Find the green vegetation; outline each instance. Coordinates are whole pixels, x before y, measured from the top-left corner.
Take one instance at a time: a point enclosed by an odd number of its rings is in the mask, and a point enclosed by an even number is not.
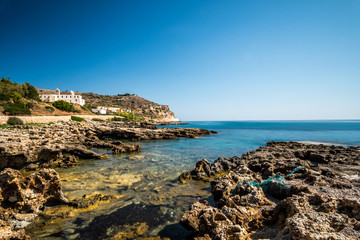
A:
[[[31,114],[30,110],[26,107],[26,103],[25,105],[22,101],[22,103],[8,103],[2,104],[4,108],[4,112],[9,114],[10,115],[29,115]]]
[[[88,111],[87,110],[91,112],[92,112],[91,108],[90,108],[86,105],[82,106],[80,106],[82,110],[83,109],[84,111]]]
[[[136,116],[134,113],[135,112],[118,112],[117,115],[122,117],[124,118],[117,118],[120,120],[112,120],[115,121],[144,121],[144,118]],[[112,118],[114,119],[117,117]]]
[[[34,86],[33,86],[28,83],[20,84],[14,83],[10,80],[6,78],[2,77],[0,81],[0,100],[3,100],[8,101],[12,98],[14,97],[19,98],[23,98],[36,100],[40,100],[39,95],[39,94]],[[13,99],[14,101],[15,103],[15,99]]]
[[[99,118],[94,118],[91,120],[95,121],[104,122],[104,120]]]
[[[5,129],[9,127],[11,125],[7,124],[1,124],[0,127],[1,129]]]
[[[50,112],[54,112],[55,110],[56,109],[50,106],[46,106],[45,109],[49,110]]]
[[[79,117],[75,116],[71,116],[71,120],[78,122],[80,122],[84,120],[84,118]]]
[[[70,112],[75,112],[75,110],[73,104],[66,102],[62,100],[58,100],[60,101],[54,101],[52,105],[56,108],[63,111]]]
[[[25,104],[25,107],[28,109],[32,109],[34,106],[35,105],[31,102],[29,102]]]
[[[124,121],[124,118],[117,117],[113,117],[115,118],[108,119],[108,121]]]
[[[22,121],[20,118],[14,117],[9,117],[7,121],[7,124],[12,125],[24,125],[23,119]]]
[[[0,101],[4,101],[0,104],[4,107],[4,113],[11,115],[30,115],[31,113],[30,109],[34,107],[34,103],[30,102],[26,103],[23,99],[34,100],[40,101],[39,95],[35,87],[28,83],[20,84],[14,83],[6,78],[2,77],[0,81]]]

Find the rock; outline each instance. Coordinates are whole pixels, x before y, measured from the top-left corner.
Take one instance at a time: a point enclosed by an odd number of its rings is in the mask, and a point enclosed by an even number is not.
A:
[[[61,190],[59,176],[54,169],[44,169],[27,177],[23,177],[18,170],[8,168],[0,172],[0,184],[1,190],[0,194],[1,206],[6,208],[10,208],[15,211],[21,213],[38,213],[45,203],[50,202],[65,203],[69,202],[64,196]]]
[[[54,169],[44,169],[27,177],[23,177],[19,171],[9,168],[7,168],[0,173],[0,233],[1,239],[30,239],[30,237],[26,236],[24,230],[20,230],[26,226],[37,216],[46,203],[57,204],[68,203],[68,201],[61,190],[59,176]]]
[[[23,148],[12,148],[5,144],[2,144],[2,146],[0,146],[0,170],[5,169],[3,168],[10,167],[16,169],[20,169],[30,163],[31,161],[29,154],[27,151],[23,150]]]
[[[0,239],[9,240],[30,240],[30,237],[25,234],[25,230],[22,229],[18,230],[14,230],[12,226],[8,223],[2,220],[0,220]]]
[[[204,159],[203,159],[197,162],[196,165],[195,169],[189,172],[184,173],[179,176],[179,181],[184,183],[188,180],[195,180],[210,181],[211,177],[213,177],[217,175],[235,168],[242,161],[238,157],[234,157],[229,159],[228,158],[220,157],[222,158],[218,158],[212,165],[208,160]]]
[[[82,124],[71,121],[69,122],[59,122],[49,125],[18,125],[11,129],[0,130],[0,170],[9,167],[16,169],[29,169],[33,170],[45,167],[68,167],[76,165],[78,160],[87,159],[107,159],[108,155],[100,155],[88,148],[105,148],[110,149],[115,154],[141,151],[141,144],[137,143],[123,142],[118,140],[130,140],[173,139],[183,137],[193,138],[202,135],[212,134],[207,130],[195,128],[167,128],[157,129],[156,125],[152,123],[142,122],[102,122],[88,121]]]
[[[154,129],[138,128],[116,128],[105,126],[100,127],[96,128],[95,132],[100,139],[110,138],[111,139],[120,139],[136,141],[143,140],[171,139],[175,139],[177,138],[184,137],[193,138],[202,135],[208,135],[212,133],[208,130],[196,128],[164,128],[158,129],[152,130]]]
[[[202,203],[196,202],[183,215],[180,222],[185,228],[194,232],[196,239],[360,239],[360,185],[357,177],[351,177],[360,171],[360,152],[358,148],[348,148],[319,145],[307,145],[294,142],[269,142],[266,146],[245,154],[240,158],[220,158],[212,164],[208,161],[203,159],[198,162],[194,170],[184,173],[179,177],[179,181],[194,180],[209,181],[209,177],[224,174],[211,182],[212,192],[215,202],[215,206],[211,206],[206,202]]]

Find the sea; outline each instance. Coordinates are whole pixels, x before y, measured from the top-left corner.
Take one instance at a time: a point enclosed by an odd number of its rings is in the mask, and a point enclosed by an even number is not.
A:
[[[178,182],[177,178],[183,172],[193,169],[197,161],[205,158],[212,162],[219,157],[227,157],[240,156],[249,151],[254,150],[270,141],[297,141],[306,143],[325,144],[343,146],[360,146],[360,120],[329,120],[327,121],[192,121],[187,125],[160,126],[164,127],[197,127],[215,131],[218,133],[196,138],[184,138],[169,140],[159,140],[141,141],[142,151],[137,153],[112,155],[110,151],[102,149],[93,149],[100,153],[106,153],[111,157],[107,160],[89,160],[81,161],[77,167],[55,169],[60,173],[62,189],[66,197],[70,199],[80,198],[94,194],[110,195],[116,198],[89,208],[79,210],[61,207],[49,207],[45,208],[45,214],[63,216],[51,220],[29,225],[25,231],[34,239],[140,239],[144,237],[153,237],[158,236],[175,240],[185,239],[192,235],[178,223],[183,213],[193,202],[206,200],[213,204],[209,182],[190,182],[183,184]]]

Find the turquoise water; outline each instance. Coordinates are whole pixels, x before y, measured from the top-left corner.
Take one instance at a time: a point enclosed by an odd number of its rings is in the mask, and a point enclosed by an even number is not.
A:
[[[109,154],[110,158],[106,160],[94,160],[82,161],[77,167],[66,169],[57,169],[62,179],[62,185],[65,195],[70,199],[93,193],[117,195],[117,199],[109,203],[101,205],[97,208],[74,214],[64,219],[54,221],[40,228],[32,228],[27,231],[33,239],[99,239],[113,236],[117,231],[134,232],[132,226],[135,222],[146,223],[148,230],[140,236],[156,236],[169,237],[173,239],[182,239],[190,233],[177,224],[182,214],[192,203],[201,199],[211,200],[210,188],[209,183],[193,182],[181,184],[177,181],[177,177],[183,172],[193,169],[197,161],[206,158],[212,162],[220,156],[230,157],[237,156],[264,145],[269,141],[301,141],[320,142],[341,145],[360,145],[360,120],[350,121],[252,121],[190,122],[190,125],[174,126],[169,127],[198,127],[216,131],[219,133],[192,139],[185,139],[146,141],[141,142],[142,146],[142,152],[131,154],[112,155],[108,150],[96,149],[96,151]],[[128,212],[131,219],[124,221],[124,214]],[[157,219],[156,224],[150,220]],[[150,211],[153,216],[147,216]]]
[[[248,151],[264,145],[270,141],[307,141],[322,142],[331,144],[346,145],[360,145],[360,120],[336,120],[332,121],[219,121],[215,122],[211,121],[205,121],[189,122],[190,124],[181,127],[195,127],[218,131],[218,134],[200,138],[191,141],[173,142],[166,144],[168,147],[163,146],[164,150],[172,147],[183,152],[186,155],[190,153],[196,155],[198,148],[204,151],[197,156],[211,159],[220,156],[230,157],[235,155],[239,155]],[[144,147],[148,147],[148,144],[144,144]],[[151,146],[153,143],[149,143]]]

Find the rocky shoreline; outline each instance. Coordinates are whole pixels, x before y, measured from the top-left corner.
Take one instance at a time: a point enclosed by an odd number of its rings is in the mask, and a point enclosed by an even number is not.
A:
[[[173,139],[182,137],[193,138],[203,135],[215,133],[207,130],[194,128],[165,128],[157,129],[156,125],[144,122],[104,122],[88,121],[84,123],[71,122],[59,122],[47,125],[21,125],[10,128],[0,130],[0,170],[8,167],[16,169],[22,169],[33,170],[41,168],[58,167],[69,167],[75,165],[80,159],[107,159],[108,155],[102,155],[95,152],[90,148],[100,148],[111,149],[114,154],[136,152],[141,150],[141,143],[122,142],[125,140],[137,141],[146,140]]]
[[[222,157],[211,163],[205,159],[198,162],[193,170],[179,175],[179,181],[185,184],[189,181],[210,181],[214,204],[204,201],[193,203],[180,219],[180,224],[193,233],[193,238],[197,240],[228,239],[360,239],[360,147],[342,147],[285,142],[270,142],[265,146],[238,157],[226,158]],[[58,173],[51,167],[70,167],[76,165],[80,159],[107,159],[107,155],[98,154],[91,148],[102,148],[111,149],[113,154],[141,151],[141,144],[137,142],[122,142],[131,141],[174,139],[182,137],[192,138],[216,132],[194,128],[158,128],[153,123],[105,122],[88,121],[83,123],[71,122],[61,122],[45,125],[24,125],[0,130],[0,233],[1,239],[31,239],[26,235],[24,227],[40,227],[50,221],[69,216],[74,211],[82,211],[103,202],[110,202],[115,197],[110,195],[94,194],[68,200],[62,192]],[[45,206],[61,205],[60,212],[44,213]],[[144,211],[143,207],[138,205],[123,208],[129,211]],[[104,217],[122,222],[121,218],[110,214]],[[29,175],[28,170],[38,170]],[[88,232],[78,232],[85,237]],[[148,220],[151,226],[151,213]]]
[[[179,180],[183,182],[190,180],[211,181],[212,192],[215,202],[213,206],[206,201],[194,203],[183,215],[180,222],[184,227],[193,232],[195,240],[226,239],[360,239],[360,147],[354,147],[346,148],[342,147],[319,145],[309,145],[293,142],[269,142],[266,146],[245,154],[241,157],[225,158],[220,158],[211,164],[205,159],[198,162],[195,169],[180,176]]]
[[[183,137],[193,138],[203,135],[214,133],[204,129],[184,128],[167,128],[157,129],[155,124],[143,122],[108,122],[88,121],[79,123],[71,121],[69,122],[58,122],[51,124],[20,125],[9,128],[0,129],[0,234],[0,239],[31,239],[25,233],[24,228],[40,214],[46,205],[62,204],[70,208],[86,208],[99,202],[112,200],[112,196],[105,196],[97,194],[70,201],[66,199],[61,189],[59,174],[51,167],[70,167],[76,165],[81,159],[107,159],[108,155],[95,152],[90,148],[102,148],[111,149],[113,154],[136,152],[141,150],[141,144],[136,142],[125,142],[121,140],[132,140],[136,141],[143,140],[172,139]],[[20,171],[40,170],[26,177]],[[66,214],[71,214],[69,209]]]

